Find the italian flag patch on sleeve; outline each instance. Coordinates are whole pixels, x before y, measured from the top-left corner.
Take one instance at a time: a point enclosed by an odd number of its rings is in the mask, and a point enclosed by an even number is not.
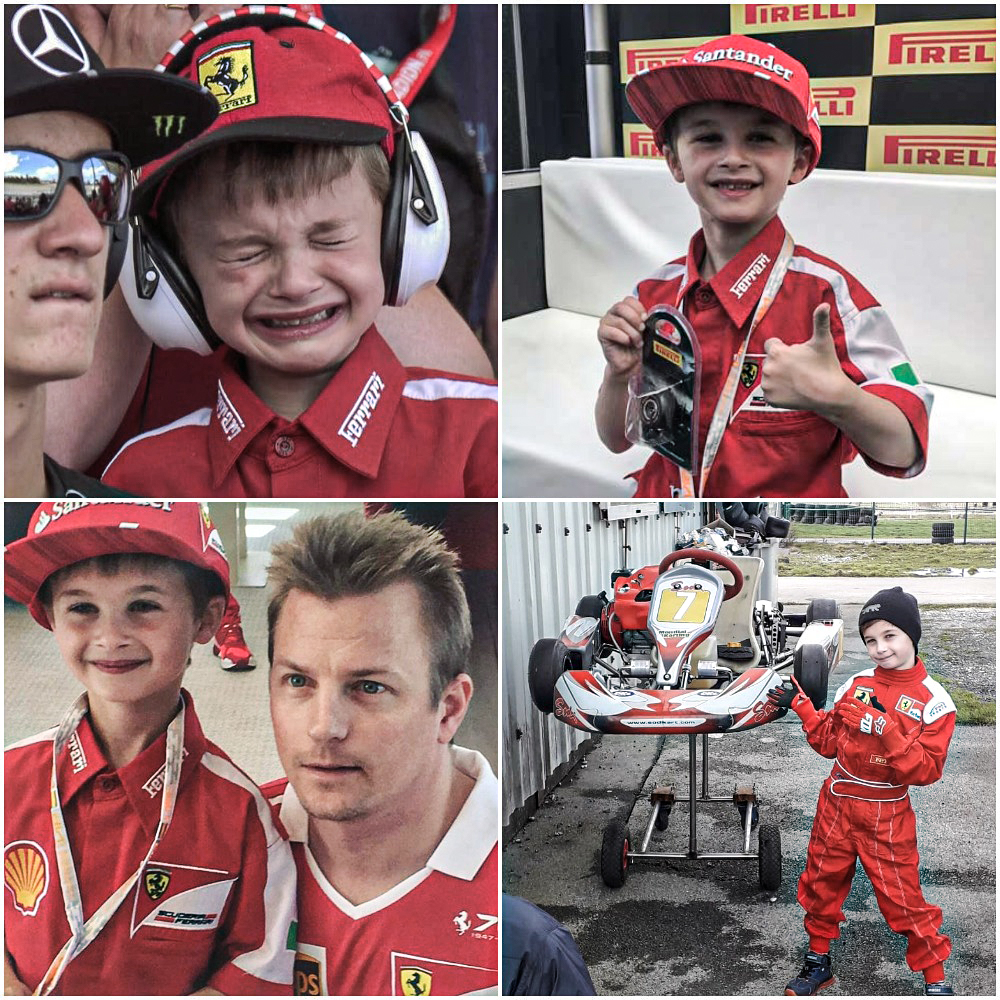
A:
[[[920,381],[913,368],[909,362],[904,362],[891,368],[890,371],[895,380],[908,385],[918,385]]]

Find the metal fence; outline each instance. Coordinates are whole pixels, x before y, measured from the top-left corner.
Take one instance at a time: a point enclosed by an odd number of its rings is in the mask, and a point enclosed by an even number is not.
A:
[[[856,538],[921,540],[945,544],[996,542],[996,501],[985,502],[911,502],[831,503],[817,504],[788,502],[781,504],[781,515],[793,521],[793,534],[800,540],[812,538]]]
[[[610,589],[610,572],[624,566],[635,567],[657,562],[673,549],[677,535],[698,527],[705,521],[700,504],[636,504],[632,511],[626,504],[600,504],[584,502],[503,502],[502,648],[503,814],[505,827],[523,820],[553,781],[577,755],[586,735],[536,711],[527,688],[527,658],[536,639],[556,636],[582,596]]]

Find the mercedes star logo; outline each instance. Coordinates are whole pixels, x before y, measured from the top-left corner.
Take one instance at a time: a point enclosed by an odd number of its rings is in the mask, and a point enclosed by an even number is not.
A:
[[[89,55],[79,35],[63,14],[51,6],[31,4],[23,6],[15,15],[11,24],[13,40],[24,55],[44,72],[57,77],[89,71],[91,67]]]

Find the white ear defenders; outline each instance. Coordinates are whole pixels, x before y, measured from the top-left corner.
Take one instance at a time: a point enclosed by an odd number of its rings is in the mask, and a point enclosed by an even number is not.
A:
[[[316,17],[288,8],[272,8],[265,14],[260,7],[244,7],[221,18],[218,14],[194,26],[171,50],[158,69],[175,73],[186,65],[197,46],[210,37],[244,25],[272,28],[298,24],[306,28],[324,31],[351,47],[374,75],[389,105],[390,116],[400,127],[390,165],[391,187],[383,209],[381,253],[386,305],[401,306],[422,286],[436,283],[442,274],[449,249],[450,225],[445,194],[438,170],[421,135],[408,131],[408,111],[395,94],[387,78],[375,70],[369,58],[345,36]],[[182,263],[159,234],[151,220],[134,216],[129,224],[128,246],[119,284],[135,320],[154,343],[163,348],[183,348],[207,355],[220,344],[206,317],[200,291]]]

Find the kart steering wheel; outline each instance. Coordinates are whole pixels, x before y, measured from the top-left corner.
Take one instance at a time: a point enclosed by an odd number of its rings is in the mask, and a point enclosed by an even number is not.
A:
[[[741,569],[731,558],[722,554],[700,549],[689,548],[679,550],[665,556],[659,565],[658,571],[660,575],[676,563],[682,560],[689,560],[708,568],[715,564],[731,573],[734,579],[733,584],[724,584],[724,591],[723,600],[728,600],[738,595],[743,587],[744,579]]]

